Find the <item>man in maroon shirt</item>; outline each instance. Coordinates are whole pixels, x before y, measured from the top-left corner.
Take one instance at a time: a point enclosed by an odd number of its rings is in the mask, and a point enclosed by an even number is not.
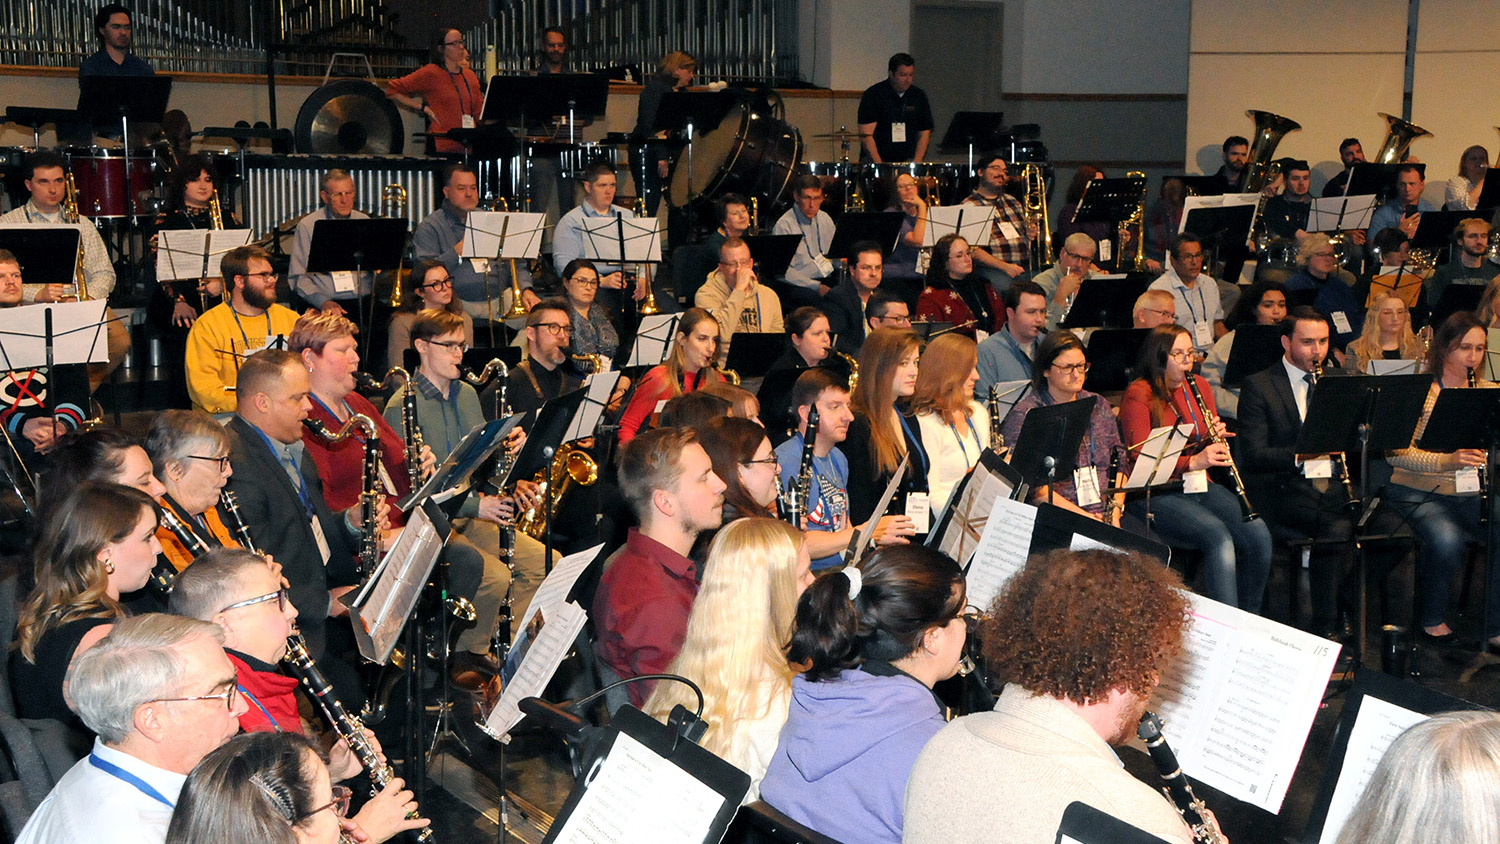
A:
[[[607,561],[592,613],[598,630],[597,650],[601,662],[621,678],[664,672],[682,645],[689,614],[700,584],[697,565],[686,557],[700,531],[717,528],[721,522],[725,484],[713,473],[711,460],[690,429],[663,428],[643,433],[625,446],[620,455],[619,484],[642,526],[630,530],[626,545]],[[641,707],[655,684],[637,683],[629,685],[631,703]]]

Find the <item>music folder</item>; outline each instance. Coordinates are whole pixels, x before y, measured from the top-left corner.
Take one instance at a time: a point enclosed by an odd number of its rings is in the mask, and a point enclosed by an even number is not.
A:
[[[355,594],[349,607],[358,648],[362,657],[376,664],[385,664],[390,658],[404,627],[429,579],[451,530],[451,526],[438,505],[430,499],[413,511],[395,544],[383,557],[368,580]]]
[[[1000,147],[1006,131],[1003,112],[958,111],[953,116],[948,127],[939,144],[939,149],[944,152],[959,152],[972,149],[987,150]]]
[[[315,221],[307,263],[307,272],[331,274],[335,272],[366,271],[396,267],[403,257],[409,224],[406,219],[384,218],[350,219],[324,219]]]
[[[59,223],[43,225],[20,223],[0,226],[0,248],[11,252],[19,263],[25,284],[54,284],[68,286],[75,284],[76,257],[80,248],[81,232],[77,226]]]
[[[503,420],[497,420],[478,426],[467,434],[442,462],[423,485],[398,502],[397,507],[404,512],[409,512],[414,506],[431,498],[440,504],[468,490],[472,483],[471,475],[500,447],[504,439],[526,414],[514,414]]]
[[[776,279],[784,278],[791,262],[802,242],[802,234],[788,234],[786,235],[749,235],[742,238],[748,247],[755,265],[759,281],[763,283]]]
[[[1084,279],[1066,316],[1060,324],[1065,328],[1087,328],[1094,327],[1127,328],[1132,326],[1134,303],[1153,281],[1148,273],[1093,275]]]
[[[1032,487],[1041,486],[1051,481],[1071,481],[1077,458],[1084,436],[1088,433],[1094,405],[1094,401],[1071,401],[1047,405],[1039,405],[1027,412],[1016,442],[1012,447],[1011,464]]]

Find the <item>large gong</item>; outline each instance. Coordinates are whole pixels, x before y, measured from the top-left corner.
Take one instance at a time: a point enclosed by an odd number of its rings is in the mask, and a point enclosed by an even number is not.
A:
[[[318,88],[309,95],[299,111],[295,131],[295,142],[298,153],[327,154],[400,154],[404,147],[404,126],[398,109],[375,84],[364,80],[340,80]]]

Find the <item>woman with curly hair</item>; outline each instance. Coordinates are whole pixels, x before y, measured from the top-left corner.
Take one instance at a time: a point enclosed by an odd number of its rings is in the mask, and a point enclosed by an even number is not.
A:
[[[792,671],[785,656],[785,643],[790,636],[797,600],[813,579],[807,547],[802,534],[786,523],[772,518],[746,518],[723,527],[710,548],[703,583],[693,604],[683,645],[666,672],[688,678],[700,687],[704,695],[704,717],[709,726],[699,744],[752,776],[746,803],[758,799],[758,785],[775,749],[791,695]],[[696,708],[696,695],[683,683],[659,683],[646,704],[645,712],[665,722],[675,705]]]
[[[837,840],[892,843],[902,841],[904,796],[909,772],[924,744],[945,725],[946,713],[931,687],[957,673],[966,640],[964,575],[957,562],[925,546],[897,546],[882,549],[858,565],[817,578],[798,602],[789,660],[810,666],[792,681],[792,698],[788,718],[760,791],[765,800],[797,821]]]

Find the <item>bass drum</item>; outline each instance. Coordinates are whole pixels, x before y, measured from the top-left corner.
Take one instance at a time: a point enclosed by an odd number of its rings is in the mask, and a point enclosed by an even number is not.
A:
[[[714,131],[699,136],[694,142],[690,166],[687,148],[680,151],[666,197],[674,207],[682,208],[694,202],[708,202],[730,192],[758,198],[763,214],[780,201],[798,170],[801,160],[803,142],[799,131],[784,121],[752,111],[748,105],[740,105],[736,131],[730,132],[729,127],[735,124],[732,111]]]
[[[822,210],[835,219],[848,210],[849,186],[858,176],[859,165],[855,163],[847,165],[837,161],[826,162],[808,161],[802,163],[798,174],[809,174],[819,177],[823,185],[824,199]]]

